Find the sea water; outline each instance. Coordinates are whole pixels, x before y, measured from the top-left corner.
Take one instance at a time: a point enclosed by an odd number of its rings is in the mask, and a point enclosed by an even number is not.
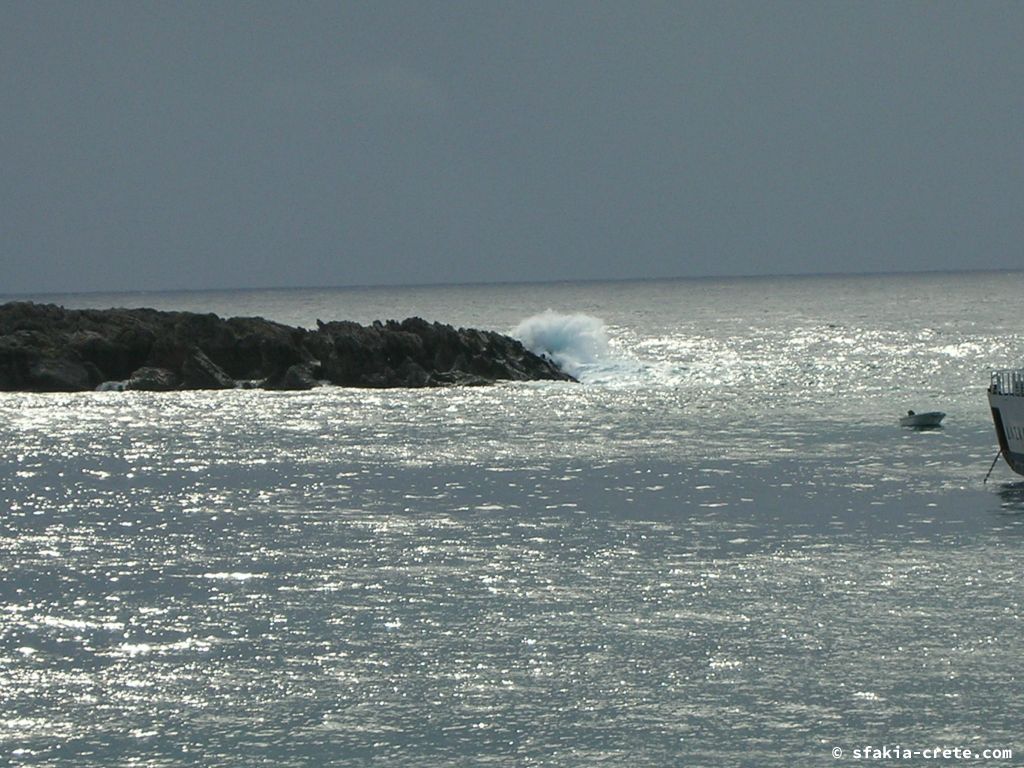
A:
[[[866,747],[1014,749],[1016,757],[992,764],[1020,764],[1024,644],[1024,487],[1002,464],[982,483],[997,448],[985,397],[989,369],[1023,365],[1022,273],[99,295],[39,297],[69,306],[140,306],[262,316],[292,324],[410,316],[513,333],[563,363],[582,383],[505,383],[483,388],[146,393],[0,394],[0,762],[21,766],[372,766],[784,766],[836,764]],[[947,411],[943,429],[919,432],[899,427],[897,418],[910,409]]]

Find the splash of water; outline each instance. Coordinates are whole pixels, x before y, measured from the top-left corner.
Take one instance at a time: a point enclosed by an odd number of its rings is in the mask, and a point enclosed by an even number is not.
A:
[[[609,356],[608,337],[604,322],[598,318],[581,313],[563,314],[549,309],[544,312],[525,319],[511,331],[511,335],[518,339],[529,349],[537,354],[544,355],[555,361],[563,370],[580,379],[588,369],[607,360]]]
[[[582,313],[561,314],[550,309],[521,321],[510,333],[532,351],[550,358],[564,370],[585,383],[606,386],[639,387],[660,386],[678,386],[684,379],[686,370],[676,362],[641,359],[625,353],[609,336],[605,323],[599,318]]]

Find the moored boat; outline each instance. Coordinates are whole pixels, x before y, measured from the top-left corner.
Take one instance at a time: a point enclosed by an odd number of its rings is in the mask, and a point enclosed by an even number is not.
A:
[[[1001,455],[1014,472],[1024,475],[1024,369],[992,371],[988,397]]]
[[[937,412],[917,413],[910,409],[906,415],[900,419],[900,425],[906,427],[939,427],[946,414],[943,412]]]

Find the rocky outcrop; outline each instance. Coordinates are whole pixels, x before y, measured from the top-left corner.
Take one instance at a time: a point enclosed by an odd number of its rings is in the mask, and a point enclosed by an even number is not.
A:
[[[221,389],[243,385],[292,390],[309,389],[323,382],[352,387],[421,387],[488,384],[498,380],[574,380],[551,361],[530,352],[514,339],[494,332],[452,327],[415,318],[363,326],[352,322],[319,323],[315,331],[291,327],[259,318],[221,318],[215,315],[140,309],[69,310],[53,305],[17,302],[0,305],[0,391],[78,391],[98,388],[161,391],[180,389]]]

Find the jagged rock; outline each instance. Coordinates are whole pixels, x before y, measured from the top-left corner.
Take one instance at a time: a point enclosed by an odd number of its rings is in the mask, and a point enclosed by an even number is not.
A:
[[[490,385],[492,381],[476,374],[459,372],[460,371],[448,371],[431,375],[428,386],[485,386]]]
[[[28,380],[31,389],[35,391],[68,392],[92,389],[95,385],[89,369],[81,363],[74,360],[55,358],[37,360],[30,366]]]
[[[320,385],[316,375],[319,370],[319,365],[312,363],[301,363],[290,366],[286,371],[280,383],[276,388],[287,390],[310,390]]]
[[[229,389],[235,386],[234,380],[212,361],[201,350],[197,349],[187,355],[182,363],[181,374],[181,388],[186,389]]]
[[[430,382],[430,375],[420,364],[407,357],[398,367],[395,371],[396,379],[402,382],[401,386],[408,388],[420,388],[428,386]]]
[[[363,325],[345,321],[318,322],[315,330],[295,328],[260,318],[221,319],[215,315],[145,309],[68,310],[57,306],[18,302],[0,305],[0,390],[29,390],[36,391],[92,389],[104,382],[126,382],[126,388],[159,390],[224,388],[256,382],[267,388],[308,389],[324,379],[336,385],[362,387],[416,387],[489,383],[497,380],[572,379],[549,360],[529,352],[518,341],[494,332],[457,328],[416,318]]]
[[[148,391],[170,391],[178,388],[179,380],[174,372],[164,368],[152,367],[143,367],[134,372],[125,385],[125,390]]]

